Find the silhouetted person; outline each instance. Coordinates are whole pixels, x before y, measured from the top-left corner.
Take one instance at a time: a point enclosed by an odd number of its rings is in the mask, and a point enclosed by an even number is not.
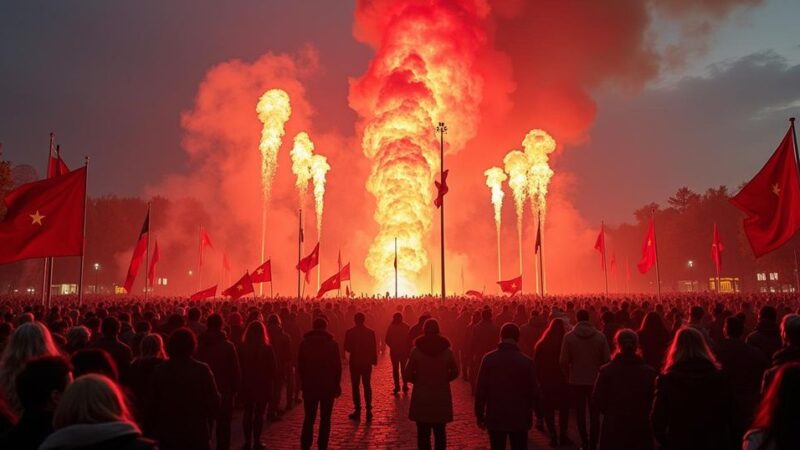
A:
[[[244,405],[242,424],[245,439],[244,450],[250,450],[251,446],[257,450],[263,449],[260,439],[262,430],[265,410],[273,391],[273,386],[276,368],[276,362],[274,352],[268,341],[265,326],[259,321],[254,321],[249,324],[244,335],[244,340],[240,346],[239,355],[241,363],[241,373],[242,379],[239,396]]]
[[[167,344],[168,360],[155,368],[146,402],[146,434],[156,439],[162,450],[210,450],[210,424],[218,414],[220,398],[212,372],[207,364],[197,361],[192,357],[196,348],[196,341],[193,332],[187,328],[179,328],[172,333]]]
[[[651,420],[654,436],[664,450],[721,450],[738,448],[740,442],[736,432],[740,428],[734,394],[727,376],[718,368],[718,364],[708,347],[705,337],[693,327],[684,327],[677,332],[669,351],[663,372],[656,380],[656,391],[651,413]]]
[[[771,368],[764,373],[764,377],[762,385],[762,392],[767,392],[770,384],[775,375],[781,366],[788,363],[800,362],[800,316],[793,314],[789,314],[783,317],[781,324],[781,334],[784,345],[785,346],[773,355]]]
[[[37,450],[41,444],[53,431],[53,417],[63,392],[72,380],[71,366],[65,358],[58,356],[44,356],[30,360],[16,378],[17,395],[22,407],[22,414],[14,427],[10,430],[5,439],[0,439],[0,447],[5,449],[24,450]]]
[[[559,360],[564,337],[566,333],[565,321],[560,318],[553,318],[542,336],[535,346],[534,357],[534,365],[542,396],[542,408],[547,428],[551,438],[550,442],[551,446],[566,445],[574,444],[567,435],[569,418],[569,394],[566,376],[561,368]],[[559,413],[559,428],[556,432],[555,415],[556,409]]]
[[[357,312],[354,317],[355,326],[346,331],[344,346],[345,352],[349,353],[349,367],[354,407],[354,411],[348,416],[352,420],[360,419],[361,407],[360,386],[363,385],[364,393],[364,401],[366,409],[366,419],[370,420],[373,416],[372,409],[372,400],[371,377],[372,367],[377,364],[377,344],[374,331],[365,326],[365,315],[361,312]]]
[[[318,448],[322,450],[327,449],[330,432],[332,410],[335,398],[341,396],[341,360],[338,344],[333,340],[333,336],[327,331],[327,320],[319,316],[313,321],[312,330],[305,334],[299,348],[298,361],[298,370],[303,393],[304,415],[301,438],[301,448],[306,450],[311,448],[313,439],[313,431],[318,409],[320,414],[319,435],[317,441]]]
[[[138,355],[133,361],[129,373],[129,384],[131,392],[133,395],[134,414],[140,422],[144,419],[145,401],[152,377],[155,368],[166,361],[166,355],[164,349],[163,340],[159,334],[148,334],[141,339]]]
[[[71,358],[71,362],[73,369],[73,374],[75,378],[91,373],[103,375],[119,383],[119,373],[114,359],[104,350],[97,348],[87,348],[78,351],[73,354]]]
[[[651,311],[646,314],[637,333],[639,338],[639,344],[641,351],[641,355],[645,362],[654,369],[659,370],[663,365],[667,350],[671,341],[671,333],[664,324],[663,320],[659,314]]]
[[[619,329],[615,335],[616,353],[610,362],[601,367],[593,392],[592,400],[603,416],[599,445],[599,450],[653,450],[653,436],[648,416],[651,408],[654,392],[654,384],[658,371],[646,364],[638,352],[638,335],[631,329]]]
[[[800,428],[797,423],[800,412],[800,404],[797,400],[800,396],[800,363],[789,363],[780,367],[770,387],[760,405],[758,413],[752,427],[745,436],[743,450],[791,450],[800,448]]]
[[[290,336],[283,330],[279,315],[271,314],[267,320],[267,329],[268,337],[274,351],[277,365],[273,385],[273,400],[269,408],[271,421],[277,420],[284,411],[280,406],[282,396],[283,388],[287,387],[286,403],[287,409],[291,409],[293,393],[288,388],[289,378],[291,374],[292,367],[291,340]]]
[[[742,338],[744,331],[744,322],[738,318],[734,316],[726,318],[723,330],[725,336],[715,346],[716,357],[722,369],[730,379],[739,409],[739,415],[743,423],[749,423],[753,418],[754,413],[760,399],[761,386],[764,372],[769,365],[769,360],[760,350],[744,342]],[[740,435],[745,432],[742,428]]]
[[[236,348],[223,331],[223,320],[219,314],[211,314],[206,320],[205,331],[198,336],[198,345],[196,355],[198,360],[207,364],[213,373],[220,397],[220,406],[215,420],[216,428],[216,442],[217,450],[226,450],[230,448],[231,434],[231,425],[235,396],[239,389],[240,383],[240,373],[239,360]]]
[[[763,306],[759,312],[758,322],[754,331],[747,336],[746,343],[759,349],[768,358],[772,358],[775,353],[781,348],[782,344],[781,335],[777,319],[777,312],[775,308],[771,306]]]
[[[497,350],[487,353],[484,357],[478,373],[475,397],[475,411],[478,427],[488,429],[491,450],[504,450],[508,441],[512,450],[523,450],[527,448],[528,432],[533,424],[532,417],[535,405],[540,400],[533,361],[521,352],[518,346],[520,332],[517,325],[509,322],[503,325],[500,335],[501,341],[497,346]]]
[[[441,336],[438,322],[434,319],[427,319],[422,330],[424,334],[415,341],[415,346],[410,355],[406,370],[406,378],[413,386],[409,411],[409,419],[417,423],[417,445],[420,450],[431,449],[431,434],[433,433],[435,450],[444,450],[446,446],[446,424],[453,420],[453,406],[450,383],[458,377],[458,366],[448,340]]]
[[[101,327],[101,336],[91,345],[95,348],[100,349],[108,353],[114,361],[119,375],[119,380],[125,381],[130,364],[132,360],[132,352],[129,346],[120,341],[118,336],[120,331],[120,322],[114,317],[109,316],[103,319]]]
[[[476,386],[479,367],[484,355],[490,351],[494,350],[499,339],[499,328],[492,320],[492,311],[488,308],[481,310],[481,321],[475,325],[472,331],[470,346],[471,360],[470,371],[474,376],[470,378],[473,394]]]
[[[573,329],[565,335],[559,359],[562,369],[567,375],[567,380],[573,403],[576,409],[576,420],[583,447],[588,450],[594,450],[597,444],[599,429],[599,416],[597,410],[590,400],[593,386],[601,366],[608,362],[610,358],[610,351],[605,336],[593,326],[589,320],[589,313],[585,310],[579,310],[576,314],[577,323]],[[587,408],[589,412],[589,429],[587,434],[586,415]]]
[[[402,314],[398,312],[393,315],[393,318],[387,330],[384,341],[390,350],[389,354],[392,367],[392,373],[394,384],[394,394],[400,393],[400,379],[402,375],[403,387],[403,392],[407,392],[408,388],[404,373],[404,369],[407,362],[410,351],[410,346],[408,341],[409,327],[403,320]]]

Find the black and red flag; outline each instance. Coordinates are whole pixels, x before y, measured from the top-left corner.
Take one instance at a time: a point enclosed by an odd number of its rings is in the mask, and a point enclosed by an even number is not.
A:
[[[203,258],[204,248],[207,247],[214,249],[210,236],[205,228],[201,227],[200,230],[199,258],[199,266],[202,267],[203,263]]]
[[[60,145],[56,147],[54,152],[51,140],[50,152],[49,152],[47,172],[47,178],[53,178],[68,173],[69,169],[62,159],[60,152]]]
[[[226,290],[222,292],[222,295],[229,296],[234,300],[235,300],[243,296],[254,292],[253,284],[251,278],[250,274],[246,272],[239,280]]]
[[[123,286],[126,292],[130,293],[135,280],[138,274],[139,268],[145,256],[149,242],[150,223],[149,210],[146,216],[133,252],[126,278]]]
[[[521,275],[517,277],[509,280],[499,281],[497,283],[500,287],[503,292],[508,294],[512,296],[521,291],[522,287],[522,277]]]
[[[150,260],[150,266],[148,270],[148,277],[149,285],[153,287],[156,276],[156,267],[160,259],[160,252],[157,239],[154,242],[154,248],[153,253]]]
[[[744,230],[755,256],[759,257],[778,248],[792,238],[800,227],[800,182],[797,165],[794,120],[792,117],[790,127],[781,143],[763,167],[730,201],[748,215],[744,220]]]
[[[217,285],[212,286],[212,287],[199,291],[194,294],[190,295],[190,300],[195,301],[202,300],[208,298],[212,298],[216,296],[217,289]]]
[[[448,169],[443,171],[441,182],[437,181],[434,181],[437,191],[437,195],[434,200],[434,204],[438,209],[443,203],[444,196],[450,191],[447,184]]]
[[[304,273],[305,273],[305,280],[307,284],[310,280],[310,274],[312,269],[318,265],[319,261],[319,243],[317,243],[312,252],[307,256],[301,259],[297,264],[296,269]]]
[[[83,253],[83,233],[86,186],[86,168],[84,167],[55,178],[47,179],[24,184],[7,194],[4,200],[7,209],[6,216],[0,224],[0,264],[8,263],[25,259],[55,256],[77,256]]]
[[[268,260],[252,272],[251,279],[252,283],[272,282],[271,273],[271,260]]]

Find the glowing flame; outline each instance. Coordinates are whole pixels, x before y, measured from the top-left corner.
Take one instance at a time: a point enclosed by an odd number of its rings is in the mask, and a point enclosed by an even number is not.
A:
[[[296,186],[298,190],[301,209],[304,205],[304,199],[308,184],[312,177],[311,166],[313,155],[314,145],[310,138],[306,132],[299,132],[294,139],[294,144],[290,154],[292,161],[292,171],[296,177]]]
[[[262,187],[265,200],[269,198],[272,182],[277,166],[278,151],[285,133],[284,126],[291,114],[291,108],[288,94],[280,89],[272,89],[265,92],[260,98],[255,109],[259,119],[263,124],[259,149],[262,159],[261,169],[262,177]]]
[[[366,189],[376,197],[375,219],[378,224],[378,232],[371,245],[365,263],[367,270],[376,281],[378,289],[394,291],[394,238],[398,239],[398,269],[403,280],[418,291],[423,283],[418,274],[429,266],[425,237],[432,223],[433,180],[440,167],[439,144],[434,133],[437,122],[446,121],[448,153],[458,151],[475,134],[483,91],[483,78],[478,73],[478,57],[487,47],[488,39],[481,20],[490,11],[483,2],[394,0],[381,2],[381,8],[370,2],[360,2],[356,13],[357,29],[369,36],[359,36],[376,47],[376,56],[363,76],[351,83],[350,104],[361,117],[363,153],[373,162]]]
[[[502,203],[505,195],[501,184],[509,178],[499,167],[493,167],[485,171],[486,183],[491,191],[491,200],[494,210],[494,215],[496,226],[497,251],[498,255],[498,280],[502,279],[501,260],[501,246],[500,242],[501,234]]]
[[[556,150],[556,141],[545,131],[538,129],[534,129],[527,134],[522,143],[525,150],[525,154],[528,158],[530,165],[527,175],[528,189],[528,194],[534,211],[541,214],[542,221],[544,219],[546,210],[546,196],[548,192],[548,185],[554,173],[549,164],[549,154]]]
[[[318,236],[321,236],[322,221],[322,217],[324,205],[324,197],[325,191],[326,175],[330,168],[326,157],[321,155],[312,155],[310,165],[310,170],[314,186],[313,190],[315,201],[315,208]]]
[[[527,156],[523,152],[516,150],[511,150],[504,158],[504,162],[505,172],[508,176],[508,183],[511,190],[514,200],[517,222],[519,265],[520,273],[522,273],[522,238],[523,224],[524,204],[527,193],[529,163]]]

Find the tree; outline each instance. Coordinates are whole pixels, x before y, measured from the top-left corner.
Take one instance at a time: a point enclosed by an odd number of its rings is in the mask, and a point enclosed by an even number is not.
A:
[[[690,206],[695,205],[700,201],[700,195],[684,186],[684,187],[679,188],[675,195],[668,199],[668,204],[680,212],[686,211]]]
[[[0,143],[0,199],[4,199],[6,194],[13,188],[13,182],[10,162],[4,159],[3,160],[2,145]],[[6,209],[4,202],[0,201],[0,218],[5,217]]]

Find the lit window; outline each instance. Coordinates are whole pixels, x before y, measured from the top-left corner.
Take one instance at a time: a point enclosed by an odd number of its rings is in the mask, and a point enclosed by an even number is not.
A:
[[[772,281],[777,281],[778,279],[778,273],[776,272],[771,272],[769,275],[769,279]]]
[[[757,280],[760,281],[766,281],[766,274],[764,273],[757,273]]]

